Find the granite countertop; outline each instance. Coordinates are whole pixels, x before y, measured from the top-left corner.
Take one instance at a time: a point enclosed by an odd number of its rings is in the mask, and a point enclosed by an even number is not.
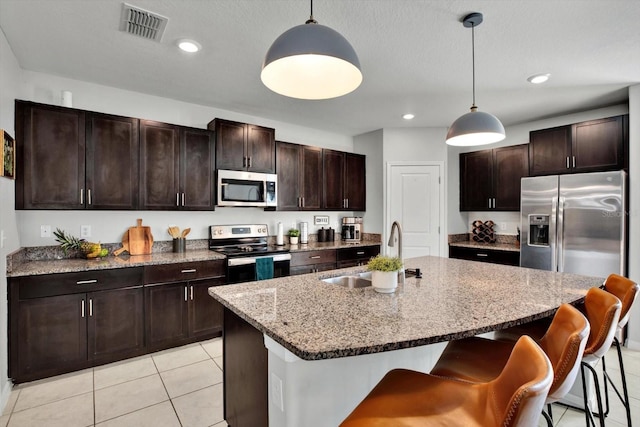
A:
[[[188,250],[182,253],[164,252],[155,253],[147,255],[137,255],[135,256],[123,255],[117,257],[113,256],[109,256],[104,258],[90,260],[77,258],[71,259],[52,259],[28,261],[12,265],[12,270],[7,272],[7,277],[13,277],[48,274],[111,269],[133,267],[137,267],[147,265],[156,265],[186,262],[219,260],[223,260],[227,257],[219,253],[206,249],[198,249],[196,250]]]
[[[424,278],[407,277],[406,282],[392,294],[379,294],[371,288],[350,289],[322,282],[322,278],[332,277],[364,271],[362,267],[358,267],[269,280],[208,288],[210,295],[262,332],[302,359],[309,360],[327,359],[394,350],[462,338],[511,326],[551,315],[560,304],[581,301],[589,287],[600,286],[604,279],[570,274],[436,257],[405,259],[405,268],[421,268]]]
[[[299,252],[319,250],[342,249],[346,248],[359,247],[379,246],[382,244],[378,241],[372,241],[364,240],[359,242],[353,243],[347,243],[340,240],[336,240],[332,242],[310,242],[307,244],[287,245],[291,252]]]
[[[484,243],[476,242],[472,240],[467,240],[469,241],[450,242],[448,246],[469,248],[476,249],[487,249],[501,251],[520,252],[520,245],[511,243]]]

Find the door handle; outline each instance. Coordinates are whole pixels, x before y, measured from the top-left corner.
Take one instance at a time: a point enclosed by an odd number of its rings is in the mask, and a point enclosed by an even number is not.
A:
[[[82,187],[80,190],[80,204],[83,205],[84,203],[84,190]]]
[[[92,202],[91,189],[88,189],[87,192],[88,205],[92,205]]]
[[[477,253],[476,256],[481,257],[488,257],[488,254],[486,253]]]
[[[311,256],[310,259],[319,259],[322,257],[319,255],[315,255],[317,256]]]
[[[90,298],[89,301],[89,317],[92,317],[93,315],[93,309],[92,298]]]
[[[181,270],[181,273],[194,273],[198,270],[196,269],[184,269],[186,270]]]
[[[84,318],[85,316],[85,300],[83,300],[85,299],[81,300],[81,317]]]
[[[573,168],[577,167],[576,166],[576,160],[575,156],[572,156],[572,160]]]
[[[179,206],[179,193],[176,193],[176,206]]]
[[[76,284],[78,285],[91,284],[96,283],[99,281],[96,279],[92,279],[90,280],[85,280],[77,281]]]
[[[183,191],[182,196],[182,205],[184,208],[185,204],[185,194]]]
[[[570,168],[569,157],[568,155],[566,158],[566,168],[568,169]]]
[[[248,167],[251,168],[252,166],[252,157],[248,157]]]
[[[558,216],[557,225],[558,229],[557,236],[557,272],[564,272],[564,251],[563,247],[564,243],[564,219],[565,201],[564,197],[560,197],[558,204]]]
[[[184,299],[186,303],[188,300],[188,295],[187,286],[185,286],[184,289]]]
[[[190,298],[193,302],[194,296],[194,290],[193,286],[190,286]]]
[[[247,158],[243,156],[243,168],[246,167],[247,167],[247,162],[246,160]]]

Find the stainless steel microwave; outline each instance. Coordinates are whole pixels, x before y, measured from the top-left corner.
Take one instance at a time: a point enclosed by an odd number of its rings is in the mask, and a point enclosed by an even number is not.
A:
[[[277,207],[277,175],[251,172],[223,170],[217,170],[217,206],[250,207]]]

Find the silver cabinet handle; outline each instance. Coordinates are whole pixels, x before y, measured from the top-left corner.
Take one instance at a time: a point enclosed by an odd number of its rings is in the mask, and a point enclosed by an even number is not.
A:
[[[567,155],[566,160],[566,168],[569,169],[570,167],[569,161],[569,157]]]
[[[363,255],[366,253],[364,251],[360,251],[355,254],[359,255]]]
[[[488,198],[488,207],[490,210],[491,206],[491,198]]]
[[[185,285],[184,290],[184,299],[186,303],[188,300],[187,288]]]
[[[302,197],[302,206],[304,209],[305,205],[305,199],[306,198]]]
[[[176,206],[179,206],[179,193],[176,193]]]
[[[96,279],[92,279],[90,280],[85,280],[77,281],[76,284],[78,285],[91,284],[96,283],[99,281]]]
[[[186,270],[181,270],[181,273],[194,273],[198,270],[194,269],[184,269]]]
[[[84,190],[82,187],[80,190],[80,203],[81,205],[84,204]]]
[[[319,259],[322,257],[319,255],[315,256],[311,256],[310,259]]]
[[[88,189],[87,192],[88,205],[91,205],[92,203],[91,189]]]
[[[83,300],[85,299],[81,300],[81,317],[84,318],[85,316],[85,300]]]
[[[488,257],[488,254],[484,253],[477,253],[476,256],[481,257]]]
[[[252,166],[252,157],[248,157],[248,167],[251,168]]]
[[[182,205],[184,208],[185,204],[185,194],[183,191],[182,196]]]
[[[194,296],[194,290],[193,286],[190,286],[190,298],[193,302]]]
[[[247,160],[247,158],[243,156],[243,167],[246,167],[247,165],[246,158]]]
[[[92,298],[90,298],[89,301],[89,317],[92,317],[93,315],[93,309]]]
[[[577,167],[576,166],[576,160],[575,156],[572,156],[572,160],[573,168]]]

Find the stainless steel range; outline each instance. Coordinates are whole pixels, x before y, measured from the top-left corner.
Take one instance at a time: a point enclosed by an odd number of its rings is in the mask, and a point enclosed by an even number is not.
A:
[[[279,277],[288,276],[290,272],[290,264],[291,256],[288,249],[283,246],[268,245],[268,226],[264,224],[248,224],[244,225],[218,225],[210,226],[209,248],[227,256],[227,283],[237,283],[257,280],[257,260],[272,258],[273,262],[273,277]]]

